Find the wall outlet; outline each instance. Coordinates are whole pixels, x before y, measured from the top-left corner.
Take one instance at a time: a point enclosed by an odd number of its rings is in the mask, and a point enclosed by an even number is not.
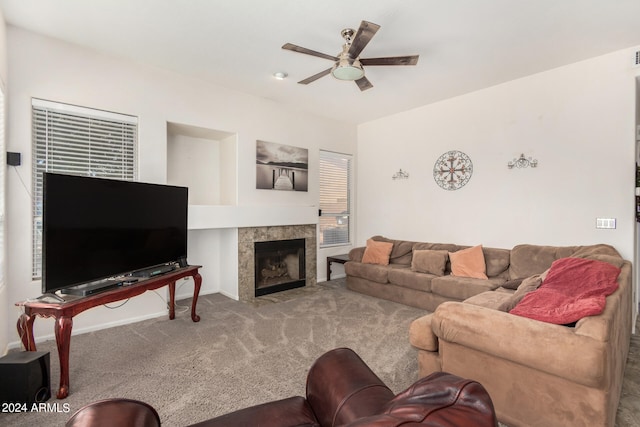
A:
[[[596,218],[596,228],[601,229],[616,229],[616,219],[614,218]]]

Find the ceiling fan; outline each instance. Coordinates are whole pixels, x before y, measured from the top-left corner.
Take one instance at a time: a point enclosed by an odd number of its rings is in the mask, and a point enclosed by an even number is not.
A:
[[[341,53],[336,56],[325,54],[289,43],[283,44],[282,49],[293,51],[334,61],[334,66],[298,82],[300,84],[309,84],[326,75],[331,74],[338,79],[355,81],[361,91],[369,89],[373,86],[365,76],[364,66],[416,65],[419,55],[373,58],[359,58],[361,53],[379,29],[379,25],[366,21],[362,21],[357,32],[350,28],[342,30],[341,35],[345,40]]]

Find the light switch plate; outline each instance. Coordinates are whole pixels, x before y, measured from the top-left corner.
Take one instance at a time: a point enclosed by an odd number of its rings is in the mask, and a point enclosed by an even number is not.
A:
[[[596,228],[603,229],[615,229],[616,227],[616,219],[614,218],[597,218],[596,221]]]

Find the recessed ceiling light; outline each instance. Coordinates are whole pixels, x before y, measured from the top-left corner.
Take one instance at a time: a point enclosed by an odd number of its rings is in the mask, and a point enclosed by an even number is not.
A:
[[[279,80],[283,80],[288,77],[288,74],[286,72],[282,72],[281,71],[273,73],[273,77]]]

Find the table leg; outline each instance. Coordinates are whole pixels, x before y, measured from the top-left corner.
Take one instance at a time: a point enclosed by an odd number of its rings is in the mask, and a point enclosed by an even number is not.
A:
[[[36,347],[34,338],[33,333],[33,326],[36,316],[31,316],[24,313],[19,317],[17,324],[17,328],[18,334],[26,351],[36,351]]]
[[[327,279],[325,280],[330,281],[331,279],[331,261],[327,260],[326,267],[326,275]]]
[[[60,383],[59,390],[57,394],[57,399],[63,399],[67,397],[69,392],[69,361],[70,341],[73,322],[72,317],[64,317],[57,318],[55,324],[55,333],[60,365]]]
[[[170,297],[169,306],[169,319],[172,320],[175,318],[175,281],[168,284]]]
[[[194,294],[191,309],[191,316],[193,322],[199,322],[201,317],[196,314],[196,307],[202,281],[202,278],[200,274],[196,272],[197,273],[193,276],[194,282]]]

